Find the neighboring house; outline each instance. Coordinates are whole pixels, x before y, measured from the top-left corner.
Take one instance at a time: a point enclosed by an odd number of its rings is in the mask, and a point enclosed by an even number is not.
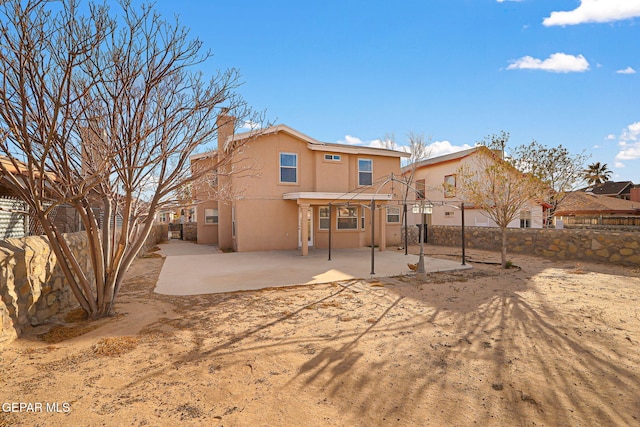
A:
[[[159,209],[156,214],[155,221],[157,223],[163,224],[174,223],[178,223],[182,224],[196,221],[195,214],[196,212],[195,207],[181,206],[166,206]]]
[[[381,184],[392,174],[399,175],[401,158],[409,155],[397,151],[350,145],[323,143],[283,124],[259,131],[233,135],[233,120],[229,115],[218,118],[219,128],[218,145],[222,150],[191,156],[191,168],[214,168],[232,144],[244,144],[241,152],[232,159],[233,164],[218,172],[217,178],[194,186],[196,209],[198,243],[219,245],[221,249],[229,249],[237,251],[288,250],[300,248],[303,255],[307,255],[309,247],[328,248],[330,231],[333,248],[357,248],[371,245],[371,201],[375,200],[375,243],[382,250],[388,244],[398,245],[401,239],[399,207],[400,193],[393,195],[394,183]],[[219,194],[234,195],[224,200],[217,200]],[[242,172],[226,174],[231,169]]]
[[[479,147],[469,149],[441,156],[431,158],[403,167],[403,173],[405,177],[413,174],[413,190],[409,196],[410,203],[429,203],[433,205],[432,214],[426,215],[427,225],[446,225],[457,226],[461,225],[461,200],[456,193],[457,183],[456,176],[457,172],[462,165],[468,165],[473,168]],[[520,212],[519,217],[509,224],[509,228],[542,228],[544,223],[544,214],[545,206],[539,203],[533,203],[528,208]],[[497,226],[481,210],[465,205],[465,226]],[[411,207],[409,207],[407,224],[411,226],[422,223],[421,213],[412,213]]]
[[[607,182],[586,188],[584,191],[591,194],[617,198],[625,200],[633,200],[631,195],[634,195],[635,201],[640,201],[640,188],[638,188],[630,181],[620,181],[622,182],[607,181]]]
[[[640,200],[636,201],[632,201],[608,196],[592,194],[587,192],[579,191],[567,193],[565,198],[559,206],[555,214],[556,224],[571,225],[640,225]]]

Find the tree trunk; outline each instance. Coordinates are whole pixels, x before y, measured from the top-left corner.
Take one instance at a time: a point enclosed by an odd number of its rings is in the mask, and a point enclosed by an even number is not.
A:
[[[508,228],[504,227],[501,230],[502,234],[501,255],[501,265],[503,269],[507,269],[507,229]]]

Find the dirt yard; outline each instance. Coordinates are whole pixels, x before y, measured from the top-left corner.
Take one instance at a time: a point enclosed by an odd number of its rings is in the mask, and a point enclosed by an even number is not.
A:
[[[640,425],[640,281],[638,268],[553,261],[513,255],[512,262],[521,268],[501,270],[496,265],[473,263],[474,268],[463,272],[434,274],[423,284],[408,276],[374,281],[356,281],[228,294],[181,297],[159,296],[152,291],[163,262],[160,258],[139,259],[130,272],[117,305],[118,316],[90,324],[68,315],[66,324],[38,326],[1,351],[0,358],[0,426],[153,426],[176,425],[230,426],[486,426],[614,426]],[[497,254],[469,251],[473,261],[497,261]],[[448,258],[456,249],[429,247],[429,253]]]

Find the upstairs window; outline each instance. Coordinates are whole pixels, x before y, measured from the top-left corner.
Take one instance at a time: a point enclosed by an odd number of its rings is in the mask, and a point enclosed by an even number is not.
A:
[[[334,161],[338,162],[341,160],[341,156],[340,155],[332,154],[325,154],[324,157],[324,159],[330,161]]]
[[[371,159],[358,159],[358,186],[367,186],[372,185],[373,180],[372,161]]]
[[[297,154],[293,153],[280,153],[280,183],[297,183]]]
[[[421,180],[416,180],[415,184],[416,192],[416,200],[425,200],[425,180],[423,179]]]
[[[446,175],[444,178],[444,184],[443,182],[444,192],[444,197],[448,198],[455,197],[456,189],[456,175]]]

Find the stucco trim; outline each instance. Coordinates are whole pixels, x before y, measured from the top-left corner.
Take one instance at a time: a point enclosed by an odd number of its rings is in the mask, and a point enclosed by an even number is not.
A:
[[[384,193],[377,194],[375,193],[343,193],[321,192],[294,192],[290,193],[283,193],[283,200],[297,200],[301,199],[316,200],[331,200],[338,201],[342,200],[346,201],[353,200],[364,200],[389,201],[393,199],[393,195]]]

